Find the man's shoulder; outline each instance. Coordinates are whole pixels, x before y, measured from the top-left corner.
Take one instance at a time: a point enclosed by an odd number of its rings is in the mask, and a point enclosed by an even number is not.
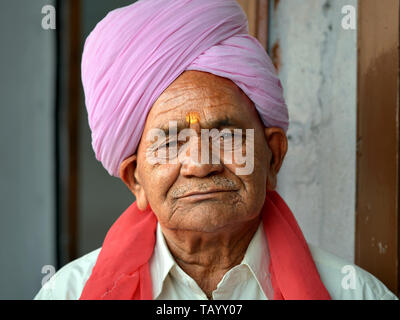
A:
[[[86,282],[89,278],[98,256],[101,249],[101,247],[65,265],[43,286],[34,299],[37,300],[78,300]]]
[[[394,300],[398,299],[393,293],[389,291],[385,285],[373,275],[354,264],[348,262],[343,259],[338,257],[331,253],[309,243],[309,247],[314,260],[320,275],[321,279],[333,300]]]
[[[323,283],[334,300],[387,300],[398,299],[393,293],[388,290],[384,284],[371,274],[357,266],[342,259],[316,246],[309,243],[309,247]],[[43,286],[34,299],[37,300],[77,300],[80,296],[85,284],[89,277],[96,262],[101,248],[99,248],[69,263],[63,267]]]

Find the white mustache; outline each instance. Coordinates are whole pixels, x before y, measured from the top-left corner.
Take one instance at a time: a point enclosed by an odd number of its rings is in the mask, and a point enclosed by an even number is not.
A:
[[[170,192],[171,196],[174,198],[179,198],[190,192],[206,192],[209,190],[214,190],[216,189],[220,191],[234,191],[239,189],[235,182],[225,177],[213,176],[209,179],[213,180],[196,184],[188,184],[178,187]]]

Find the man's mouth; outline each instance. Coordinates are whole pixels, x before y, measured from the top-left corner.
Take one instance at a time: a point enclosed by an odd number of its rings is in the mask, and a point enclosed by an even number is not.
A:
[[[197,191],[193,191],[186,193],[183,195],[177,198],[178,199],[182,199],[201,200],[206,199],[218,196],[222,194],[237,191],[237,190],[217,189],[211,189],[209,190]]]

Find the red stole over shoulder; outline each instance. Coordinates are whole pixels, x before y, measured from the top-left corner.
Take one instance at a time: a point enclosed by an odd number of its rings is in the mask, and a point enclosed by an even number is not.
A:
[[[80,298],[86,300],[101,299],[152,300],[152,287],[149,262],[155,246],[157,222],[156,218],[150,207],[145,211],[140,211],[135,202],[121,215],[108,232],[97,260],[90,277],[86,283]],[[322,282],[305,239],[291,211],[276,191],[268,192],[262,211],[262,218],[271,257],[270,269],[275,300],[326,300],[331,299],[329,294]]]

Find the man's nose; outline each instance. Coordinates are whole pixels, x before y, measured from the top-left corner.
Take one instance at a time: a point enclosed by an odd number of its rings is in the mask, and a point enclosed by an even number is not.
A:
[[[201,150],[201,139],[198,137],[194,137],[190,139],[190,142],[180,159],[181,163],[181,174],[184,176],[189,177],[191,176],[201,178],[216,174],[223,172],[224,168],[220,161],[214,164],[210,161],[210,156],[202,157]],[[211,153],[210,149],[207,155]],[[198,151],[196,153],[194,148]]]

